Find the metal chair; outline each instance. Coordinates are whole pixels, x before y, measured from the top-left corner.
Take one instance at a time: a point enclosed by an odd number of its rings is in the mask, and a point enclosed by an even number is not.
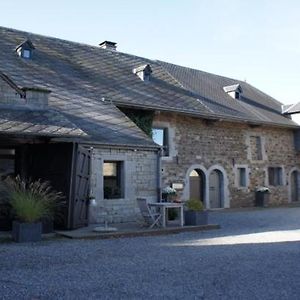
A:
[[[143,198],[137,198],[138,205],[142,215],[145,221],[149,226],[150,224],[149,228],[153,228],[155,226],[159,227],[161,226],[160,221],[162,217],[163,216],[159,213],[155,212],[152,211],[147,202],[147,199]]]

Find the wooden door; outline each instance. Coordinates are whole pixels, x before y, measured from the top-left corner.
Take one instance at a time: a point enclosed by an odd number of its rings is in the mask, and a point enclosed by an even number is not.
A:
[[[291,175],[291,183],[290,181],[291,187],[291,198],[292,202],[300,201],[299,200],[299,175],[298,171],[293,171]]]
[[[209,180],[209,194],[210,204],[210,208],[218,208],[222,207],[221,186],[222,185],[221,174],[219,171],[215,170],[213,170],[210,175]]]
[[[75,154],[73,162],[73,185],[72,189],[73,193],[72,202],[72,213],[71,228],[76,228],[83,227],[88,225],[89,198],[90,172],[90,165],[91,157],[90,150],[78,145],[75,150]]]
[[[200,170],[194,170],[190,173],[189,178],[190,190],[190,194],[189,198],[192,199],[196,199],[203,202],[204,200],[204,177]]]

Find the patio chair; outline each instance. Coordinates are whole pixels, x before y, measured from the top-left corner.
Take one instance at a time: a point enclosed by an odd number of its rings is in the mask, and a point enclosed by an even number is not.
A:
[[[147,199],[143,198],[137,198],[138,205],[142,215],[145,221],[149,226],[150,224],[149,228],[153,228],[155,226],[159,227],[161,226],[160,221],[162,217],[163,216],[159,213],[155,212],[152,211],[147,202]]]

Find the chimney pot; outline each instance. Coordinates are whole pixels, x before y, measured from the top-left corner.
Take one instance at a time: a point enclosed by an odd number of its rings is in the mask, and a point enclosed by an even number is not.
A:
[[[114,50],[115,51],[117,47],[117,45],[116,47],[117,43],[109,41],[105,41],[101,43],[100,42],[99,46],[104,49]]]

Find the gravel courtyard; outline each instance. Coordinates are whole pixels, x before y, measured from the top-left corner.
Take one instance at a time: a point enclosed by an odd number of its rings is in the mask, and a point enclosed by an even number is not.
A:
[[[300,299],[300,207],[226,212],[215,212],[210,214],[210,223],[218,223],[223,227],[219,230],[154,237],[145,237],[109,240],[54,240],[33,244],[0,244],[0,299]]]

